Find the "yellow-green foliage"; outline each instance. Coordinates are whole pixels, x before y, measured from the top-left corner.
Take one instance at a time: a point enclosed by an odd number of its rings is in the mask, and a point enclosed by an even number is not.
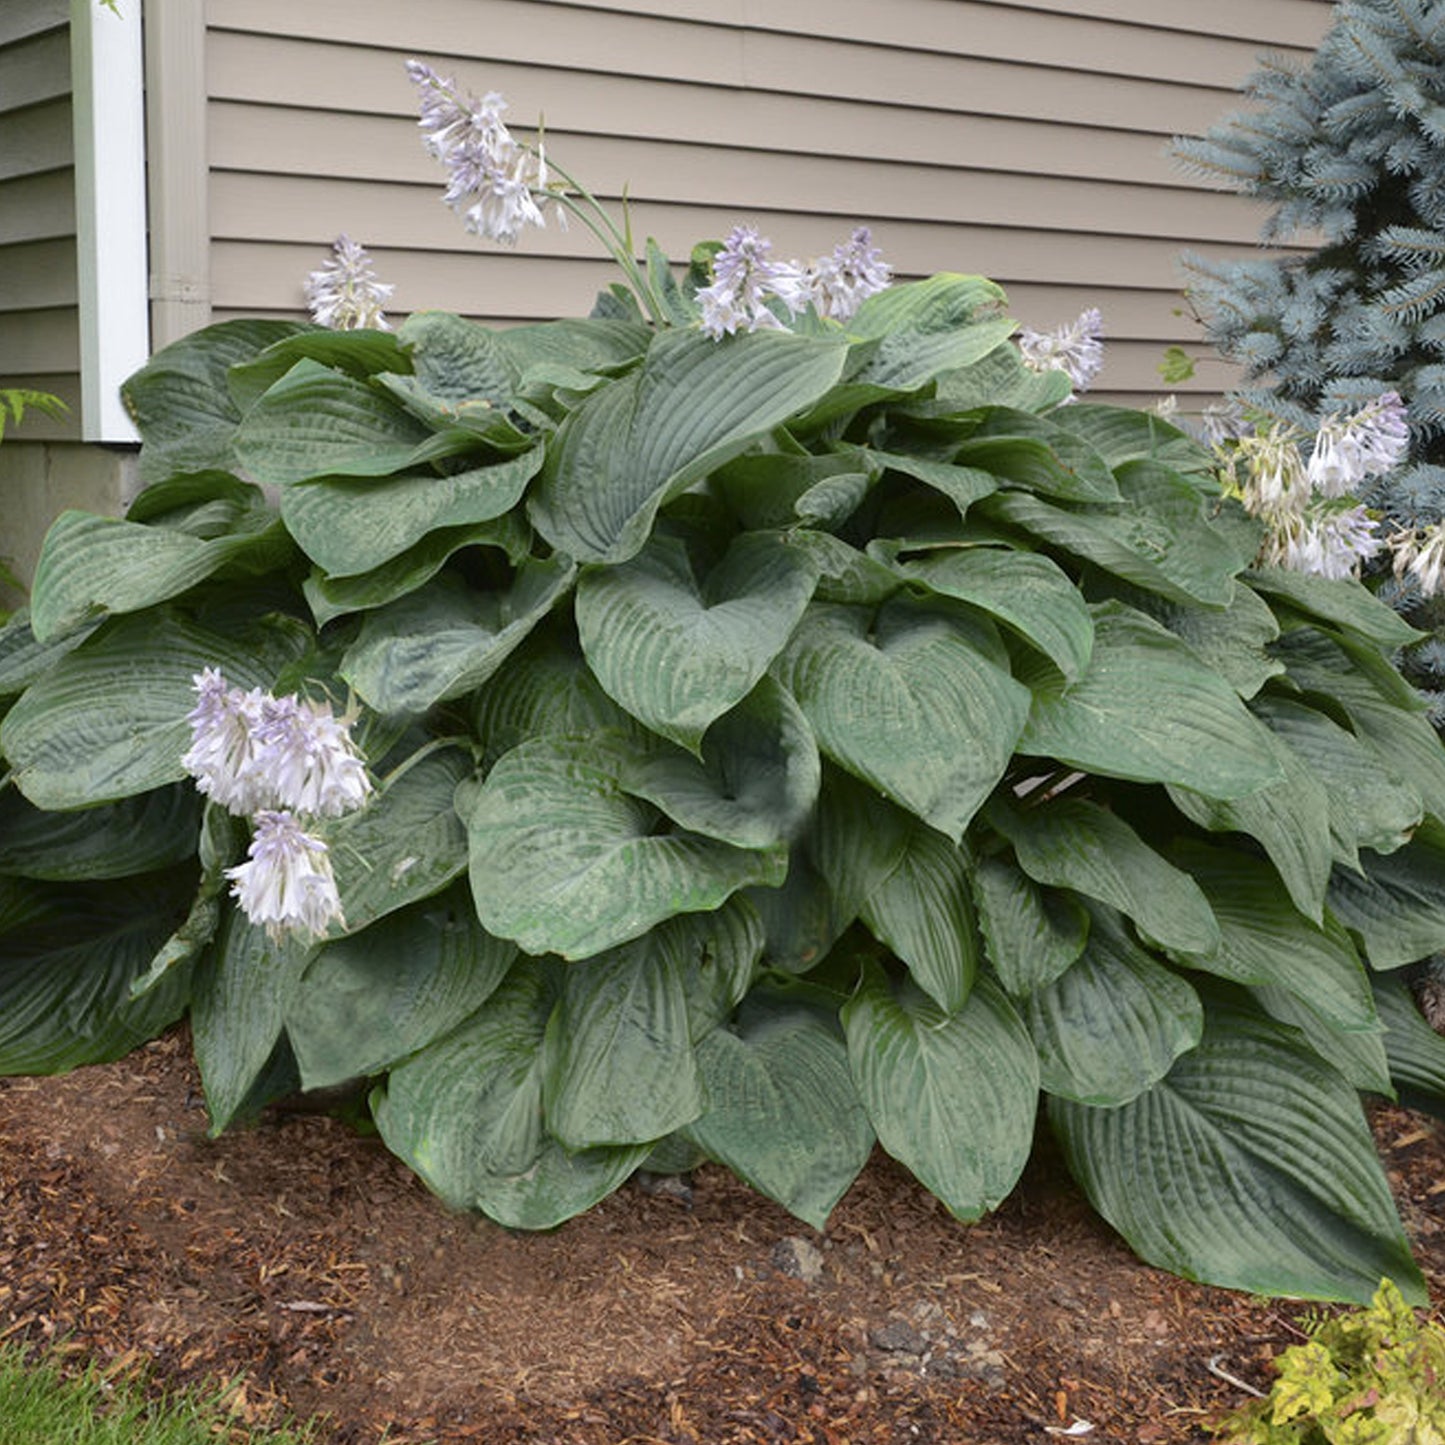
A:
[[[1286,1349],[1277,1362],[1278,1378],[1268,1396],[1245,1406],[1214,1427],[1230,1445],[1445,1445],[1445,1328],[1431,1322],[1420,1323],[1390,1280],[1383,1280],[1369,1308],[1312,1324],[1308,1343]]]

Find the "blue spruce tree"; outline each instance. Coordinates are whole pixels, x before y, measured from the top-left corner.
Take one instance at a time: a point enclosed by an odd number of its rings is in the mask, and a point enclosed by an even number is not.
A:
[[[1445,519],[1445,0],[1339,0],[1331,28],[1307,67],[1268,60],[1244,88],[1257,107],[1231,116],[1200,138],[1176,140],[1175,152],[1195,173],[1272,205],[1261,235],[1266,244],[1319,241],[1315,250],[1222,264],[1187,255],[1190,298],[1214,347],[1245,368],[1244,402],[1312,430],[1322,415],[1353,410],[1385,391],[1398,391],[1410,410],[1411,446],[1409,462],[1369,485],[1361,499],[1384,514],[1387,531],[1428,527]],[[1430,696],[1436,725],[1445,728],[1445,598],[1428,598],[1409,575],[1398,581],[1384,568],[1380,592],[1432,636],[1403,659],[1411,678]]]

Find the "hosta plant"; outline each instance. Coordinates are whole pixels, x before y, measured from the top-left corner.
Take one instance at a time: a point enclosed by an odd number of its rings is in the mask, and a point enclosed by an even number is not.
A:
[[[393,332],[253,319],[221,323],[161,351],[127,386],[146,486],[124,521],[66,512],[46,538],[29,610],[0,631],[0,1070],[44,1073],[117,1056],[187,1013],[215,1130],[290,1092],[362,1081],[379,1134],[445,1200],[518,1228],[548,1228],[595,1203],[634,1173],[718,1161],[818,1228],[879,1143],[964,1222],[1010,1194],[1045,1117],[1088,1197],[1145,1258],[1187,1276],[1260,1291],[1366,1300],[1383,1274],[1423,1294],[1361,1111],[1360,1091],[1445,1100],[1445,1044],[1422,1022],[1398,971],[1445,946],[1445,751],[1388,658],[1414,632],[1358,584],[1252,567],[1260,526],[1223,492],[1207,451],[1157,416],[1072,401],[1068,374],[1024,364],[997,286],[950,274],[890,288],[864,233],[806,270],[772,261],[757,233],[741,227],[678,280],[654,246],[590,317],[495,331],[441,311],[412,315]],[[513,177],[532,162],[496,144]]]

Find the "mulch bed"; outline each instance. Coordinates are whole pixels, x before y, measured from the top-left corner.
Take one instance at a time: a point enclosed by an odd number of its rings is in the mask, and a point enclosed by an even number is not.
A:
[[[245,1375],[231,1399],[238,1421],[264,1422],[283,1410],[326,1413],[334,1445],[500,1442],[570,1445],[911,1442],[980,1445],[1049,1441],[1084,1420],[1094,1441],[1203,1441],[1203,1424],[1245,1397],[1222,1373],[1267,1387],[1270,1357],[1300,1337],[1301,1306],[1189,1284],[1141,1264],[1088,1209],[1045,1140],[1011,1200],[979,1225],[960,1226],[899,1167],[877,1155],[819,1236],[717,1168],[700,1170],[689,1193],[624,1190],[551,1235],[521,1235],[443,1209],[383,1147],[327,1117],[277,1112],[252,1129],[211,1140],[184,1028],[120,1061],[57,1079],[0,1080],[0,1337],[128,1369],[145,1363],[163,1384]],[[1445,1300],[1445,1125],[1424,1116],[1381,1105],[1371,1117],[1405,1223],[1436,1300]]]

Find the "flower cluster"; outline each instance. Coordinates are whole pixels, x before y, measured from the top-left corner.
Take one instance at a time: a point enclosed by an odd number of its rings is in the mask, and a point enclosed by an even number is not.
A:
[[[333,253],[318,271],[311,272],[305,284],[305,295],[313,320],[322,326],[339,330],[368,328],[390,330],[382,309],[395,288],[377,280],[370,255],[363,247],[342,233],[333,244]]]
[[[1028,327],[1021,328],[1018,343],[1024,364],[1036,372],[1059,370],[1067,374],[1076,392],[1087,390],[1102,367],[1104,354],[1101,338],[1103,328],[1102,313],[1096,308],[1090,308],[1081,313],[1073,322],[1049,332],[1040,332]]]
[[[462,217],[466,230],[512,246],[525,226],[545,227],[544,205],[550,198],[545,154],[540,144],[535,150],[516,141],[502,120],[507,102],[494,91],[481,98],[459,92],[452,78],[442,78],[433,68],[413,58],[407,62],[408,75],[419,91],[420,124],[426,149],[448,169],[449,179],[443,200]]]
[[[1225,482],[1250,513],[1264,521],[1269,529],[1261,554],[1262,562],[1337,579],[1358,575],[1360,564],[1376,555],[1383,546],[1378,523],[1362,505],[1343,505],[1361,484],[1390,470],[1404,459],[1409,444],[1405,405],[1396,393],[1387,392],[1349,416],[1333,414],[1320,423],[1308,461],[1304,460],[1300,430],[1279,422],[1236,440]]]
[[[230,687],[218,669],[206,668],[193,679],[198,701],[188,716],[193,742],[181,760],[202,793],[228,812],[253,819],[253,836],[247,862],[227,870],[234,896],[249,919],[276,937],[293,928],[320,935],[331,922],[344,920],[326,843],[305,831],[297,817],[336,817],[362,806],[373,791],[365,766],[350,737],[350,722],[334,717],[330,705],[303,700],[293,695],[277,698],[256,687],[248,691]]]
[[[872,244],[869,228],[859,227],[827,257],[816,258],[804,266],[796,261],[773,261],[771,243],[752,227],[739,225],[731,231],[713,263],[714,284],[697,291],[704,332],[718,339],[735,331],[786,327],[771,302],[776,302],[792,317],[811,304],[819,316],[847,322],[865,299],[890,285],[893,271]]]
[[[1445,521],[1427,528],[1406,530],[1393,535],[1387,540],[1393,554],[1395,577],[1402,580],[1408,577],[1417,585],[1422,595],[1427,598],[1445,593]]]

